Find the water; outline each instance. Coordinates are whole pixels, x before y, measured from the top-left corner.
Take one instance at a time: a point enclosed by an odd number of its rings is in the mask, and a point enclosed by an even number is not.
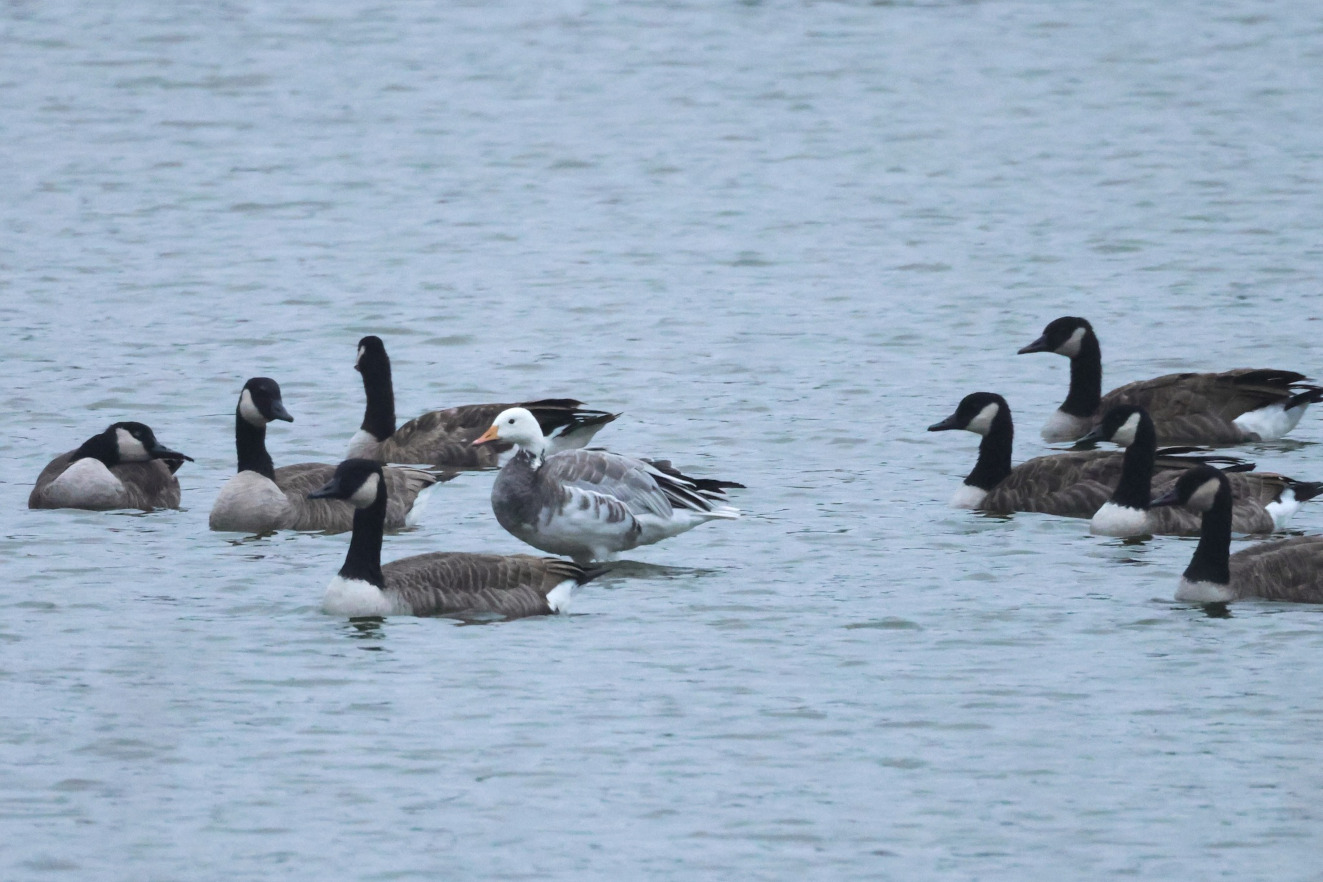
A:
[[[1085,314],[1099,327],[1109,385],[1176,369],[1274,365],[1323,374],[1317,358],[1322,12],[1317,4],[1145,3],[197,4],[9,3],[0,14],[3,399],[0,633],[0,875],[7,879],[814,878],[1318,878],[1321,610],[1247,602],[1220,619],[1170,601],[1191,541],[1128,544],[1091,538],[1083,521],[975,516],[944,505],[973,460],[976,438],[923,432],[976,388],[1006,393],[1020,424],[1017,459],[1042,452],[1036,430],[1066,392],[1065,360],[1013,354],[1057,314]],[[388,341],[402,417],[450,404],[565,393],[626,414],[600,440],[747,485],[744,521],[709,526],[629,556],[634,563],[582,591],[570,616],[475,627],[437,619],[351,624],[318,613],[321,591],[341,562],[347,538],[289,534],[241,542],[205,530],[209,504],[233,467],[232,407],[245,377],[275,376],[297,421],[271,430],[276,463],[337,460],[362,415],[354,343],[368,332]],[[44,461],[119,418],[139,418],[197,461],[182,471],[185,511],[147,514],[26,511],[26,492]],[[488,511],[489,475],[466,475],[438,489],[422,529],[388,539],[387,558],[432,550],[520,551]],[[1249,449],[1263,467],[1318,480],[1321,422],[1311,413],[1287,443]],[[1323,530],[1323,505],[1297,516],[1300,530]]]

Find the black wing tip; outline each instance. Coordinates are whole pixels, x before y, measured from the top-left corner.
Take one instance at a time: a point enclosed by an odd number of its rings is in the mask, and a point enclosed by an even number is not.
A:
[[[1290,486],[1298,502],[1305,502],[1315,498],[1323,493],[1323,482],[1314,482],[1292,481]]]
[[[583,567],[578,565],[574,565],[576,571],[575,578],[576,584],[581,586],[590,582],[607,573],[612,569],[609,566],[601,565],[590,567]]]

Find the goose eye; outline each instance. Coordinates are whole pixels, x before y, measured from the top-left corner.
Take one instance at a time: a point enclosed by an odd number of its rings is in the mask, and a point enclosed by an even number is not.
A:
[[[514,418],[510,418],[507,420],[507,424],[513,425],[515,421]]]

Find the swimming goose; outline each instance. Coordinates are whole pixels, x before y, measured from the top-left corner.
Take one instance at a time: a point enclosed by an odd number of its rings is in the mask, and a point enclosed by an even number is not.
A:
[[[1258,543],[1233,555],[1229,553],[1232,525],[1232,489],[1227,477],[1215,469],[1202,467],[1183,474],[1170,491],[1151,502],[1155,506],[1182,505],[1202,515],[1200,538],[1190,563],[1183,574],[1175,596],[1177,600],[1202,603],[1224,603],[1248,598],[1307,603],[1323,603],[1323,536],[1308,536]]]
[[[430,616],[472,613],[493,613],[510,618],[564,612],[574,588],[600,575],[604,569],[589,570],[563,560],[522,555],[501,555],[458,553],[433,553],[407,557],[382,565],[380,559],[389,492],[379,462],[353,458],[341,463],[325,486],[309,494],[312,499],[346,500],[354,507],[353,530],[345,562],[325,593],[322,609],[328,614],[352,617],[400,615]]]
[[[953,507],[996,512],[1039,512],[1068,517],[1091,518],[1108,499],[1122,472],[1122,454],[1115,451],[1073,450],[1037,457],[1012,468],[1013,424],[1010,410],[1003,396],[982,391],[965,396],[951,416],[929,427],[929,431],[962,429],[981,435],[978,461],[950,502]],[[1154,467],[1160,475],[1189,468],[1209,459],[1234,463],[1241,462],[1228,457],[1213,458],[1180,456],[1189,448],[1160,450]]]
[[[284,405],[278,383],[267,377],[250,378],[243,387],[236,410],[235,435],[238,460],[237,473],[224,485],[210,513],[209,523],[211,530],[256,533],[264,533],[282,529],[342,532],[352,529],[354,510],[352,506],[336,499],[312,500],[307,495],[327,483],[336,470],[332,464],[304,463],[275,468],[265,445],[266,427],[272,420],[294,421]],[[390,466],[384,473],[391,495],[385,524],[395,530],[407,524],[419,494],[439,481],[436,475],[417,469]]]
[[[174,474],[183,462],[193,458],[161,446],[148,426],[138,422],[117,422],[87,440],[77,449],[56,457],[41,472],[27,502],[31,509],[75,508],[92,510],[178,508],[180,503],[180,487]]]
[[[500,413],[487,431],[473,442],[476,446],[497,441],[513,444],[517,451],[497,476],[492,489],[492,507],[499,523],[514,536],[540,550],[570,556],[580,563],[611,558],[620,552],[677,535],[709,520],[739,518],[739,510],[726,504],[725,488],[743,487],[733,482],[690,478],[663,461],[636,459],[598,449],[550,452],[537,420],[526,408],[514,407]]]
[[[359,431],[351,441],[348,456],[388,462],[431,465],[449,468],[495,468],[509,458],[510,444],[502,443],[476,448],[472,443],[502,411],[516,405],[533,412],[550,442],[551,453],[584,447],[599,429],[620,415],[581,407],[581,402],[573,399],[548,399],[517,404],[464,405],[426,413],[396,428],[391,364],[382,340],[374,335],[360,339],[355,367],[362,375],[366,399],[365,417]]]
[[[1080,441],[1112,441],[1125,449],[1121,474],[1110,498],[1092,517],[1091,533],[1122,537],[1154,534],[1195,535],[1200,531],[1200,516],[1186,509],[1172,506],[1151,508],[1151,495],[1161,495],[1174,483],[1179,473],[1170,473],[1155,484],[1153,474],[1157,453],[1156,434],[1152,420],[1143,408],[1133,405],[1121,405],[1108,410],[1098,427]],[[1233,530],[1245,533],[1266,533],[1281,530],[1302,503],[1323,493],[1323,483],[1303,482],[1278,474],[1246,471],[1244,463],[1226,470],[1233,490]]]
[[[1218,373],[1177,373],[1131,383],[1101,395],[1102,371],[1099,342],[1089,322],[1080,317],[1061,317],[1049,323],[1039,338],[1019,350],[1019,354],[1050,351],[1071,359],[1070,393],[1042,430],[1042,437],[1049,442],[1073,441],[1090,431],[1104,412],[1119,404],[1133,404],[1145,407],[1154,421],[1161,444],[1225,444],[1279,439],[1296,426],[1309,404],[1323,399],[1323,387],[1306,383],[1303,373],[1270,369],[1239,369]]]

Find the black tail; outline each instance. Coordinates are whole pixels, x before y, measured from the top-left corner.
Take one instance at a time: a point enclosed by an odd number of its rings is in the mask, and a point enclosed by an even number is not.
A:
[[[599,427],[617,419],[620,414],[580,407],[583,403],[574,399],[544,399],[525,403],[520,405],[531,412],[537,420],[545,436],[550,438],[553,434],[570,432],[580,429],[595,426]]]
[[[1294,493],[1296,500],[1300,502],[1304,502],[1312,499],[1323,493],[1323,482],[1315,482],[1289,481],[1289,487]]]

